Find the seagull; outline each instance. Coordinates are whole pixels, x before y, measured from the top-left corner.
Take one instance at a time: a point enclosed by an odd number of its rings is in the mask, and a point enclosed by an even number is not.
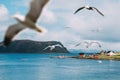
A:
[[[28,12],[25,17],[24,17],[20,15],[14,15],[13,18],[15,18],[18,22],[15,24],[9,26],[6,32],[3,43],[5,46],[8,46],[12,40],[15,36],[16,35],[21,31],[27,28],[29,28],[37,31],[38,32],[43,32],[44,29],[40,27],[40,29],[36,23],[44,7],[48,2],[50,0],[32,0],[30,6],[30,10]]]
[[[96,42],[91,42],[83,41],[85,42],[81,42],[75,45],[75,47],[76,47],[82,44],[82,43],[86,44],[86,48],[90,48],[88,47],[92,45],[92,44],[96,44],[100,47],[101,47],[100,43]]]
[[[100,28],[96,28],[98,29],[93,29],[89,31],[95,32],[99,32],[103,29]]]
[[[55,44],[57,45],[51,45],[44,48],[43,50],[45,50],[49,48],[51,52],[54,48],[55,50],[55,46],[56,48],[57,46],[61,48],[63,47],[59,44]]]
[[[90,10],[96,10],[100,15],[104,16],[104,14],[100,12],[97,8],[88,6],[84,6],[79,8],[73,13],[75,14],[79,11],[85,8],[85,9]]]

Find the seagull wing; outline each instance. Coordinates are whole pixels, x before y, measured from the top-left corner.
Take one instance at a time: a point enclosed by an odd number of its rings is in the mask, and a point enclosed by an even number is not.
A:
[[[3,42],[5,46],[8,46],[12,40],[13,37],[18,34],[21,30],[25,29],[25,28],[22,24],[18,23],[16,24],[11,25],[9,28],[8,28],[4,38],[4,41]]]
[[[81,43],[81,42],[77,44],[76,43],[75,47],[79,46]]]
[[[43,8],[45,5],[49,0],[32,0],[30,7],[30,9],[26,16],[26,18],[27,18],[34,22],[34,23],[38,21],[37,20],[39,17],[41,13]]]
[[[94,43],[98,45],[100,47],[101,47],[100,43],[96,42],[91,42],[90,45],[94,44]]]
[[[63,47],[59,44],[54,45],[56,48],[57,46],[61,48]]]
[[[74,13],[75,14],[79,11],[85,8],[86,7],[81,7],[77,9]]]
[[[102,47],[100,43],[96,42],[96,45],[97,43],[99,47]]]
[[[48,46],[43,49],[44,50],[45,50],[49,48],[51,48],[51,46]]]
[[[88,46],[89,42],[85,41],[83,42],[81,42],[75,45],[75,47],[76,47],[82,44],[87,44]]]
[[[100,12],[97,8],[93,7],[92,8],[94,9],[100,14],[103,16],[104,16],[104,14]]]
[[[50,51],[52,51],[56,46],[55,47],[54,45],[50,47]]]

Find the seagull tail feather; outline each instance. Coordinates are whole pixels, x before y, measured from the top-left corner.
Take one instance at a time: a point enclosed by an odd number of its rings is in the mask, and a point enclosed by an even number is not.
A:
[[[36,30],[37,31],[41,33],[46,33],[47,31],[48,30],[40,26],[39,28],[37,25]]]

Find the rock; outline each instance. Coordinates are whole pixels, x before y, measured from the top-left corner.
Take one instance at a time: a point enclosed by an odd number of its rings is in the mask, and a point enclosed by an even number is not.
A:
[[[56,41],[45,41],[47,42],[39,41],[25,40],[16,40],[12,42],[11,43],[8,47],[0,46],[0,53],[69,53],[69,52],[60,42]],[[57,45],[58,44],[62,47],[57,46],[53,49],[52,50],[47,46]],[[49,48],[46,48],[47,47]]]

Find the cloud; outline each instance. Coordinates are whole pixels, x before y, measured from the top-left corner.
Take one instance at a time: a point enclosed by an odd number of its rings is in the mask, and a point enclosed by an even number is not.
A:
[[[5,5],[1,4],[0,5],[0,33],[1,31],[0,36],[0,40],[3,40],[4,37],[2,36],[4,36],[8,26],[9,26],[9,22],[10,16],[9,12]]]
[[[45,7],[41,16],[38,21],[39,23],[41,21],[47,24],[49,24],[47,23],[51,24],[55,23],[56,19],[54,12],[53,12],[46,8]]]
[[[102,49],[100,50],[111,50],[116,51],[120,51],[119,49],[120,45],[120,42],[113,43],[109,42],[102,42]]]
[[[0,21],[7,21],[9,18],[9,12],[7,8],[6,9],[5,5],[1,4],[0,7]]]
[[[19,7],[25,6],[26,7],[30,5],[31,0],[19,0],[21,1],[16,1],[12,2],[12,5],[17,6],[21,6]]]

